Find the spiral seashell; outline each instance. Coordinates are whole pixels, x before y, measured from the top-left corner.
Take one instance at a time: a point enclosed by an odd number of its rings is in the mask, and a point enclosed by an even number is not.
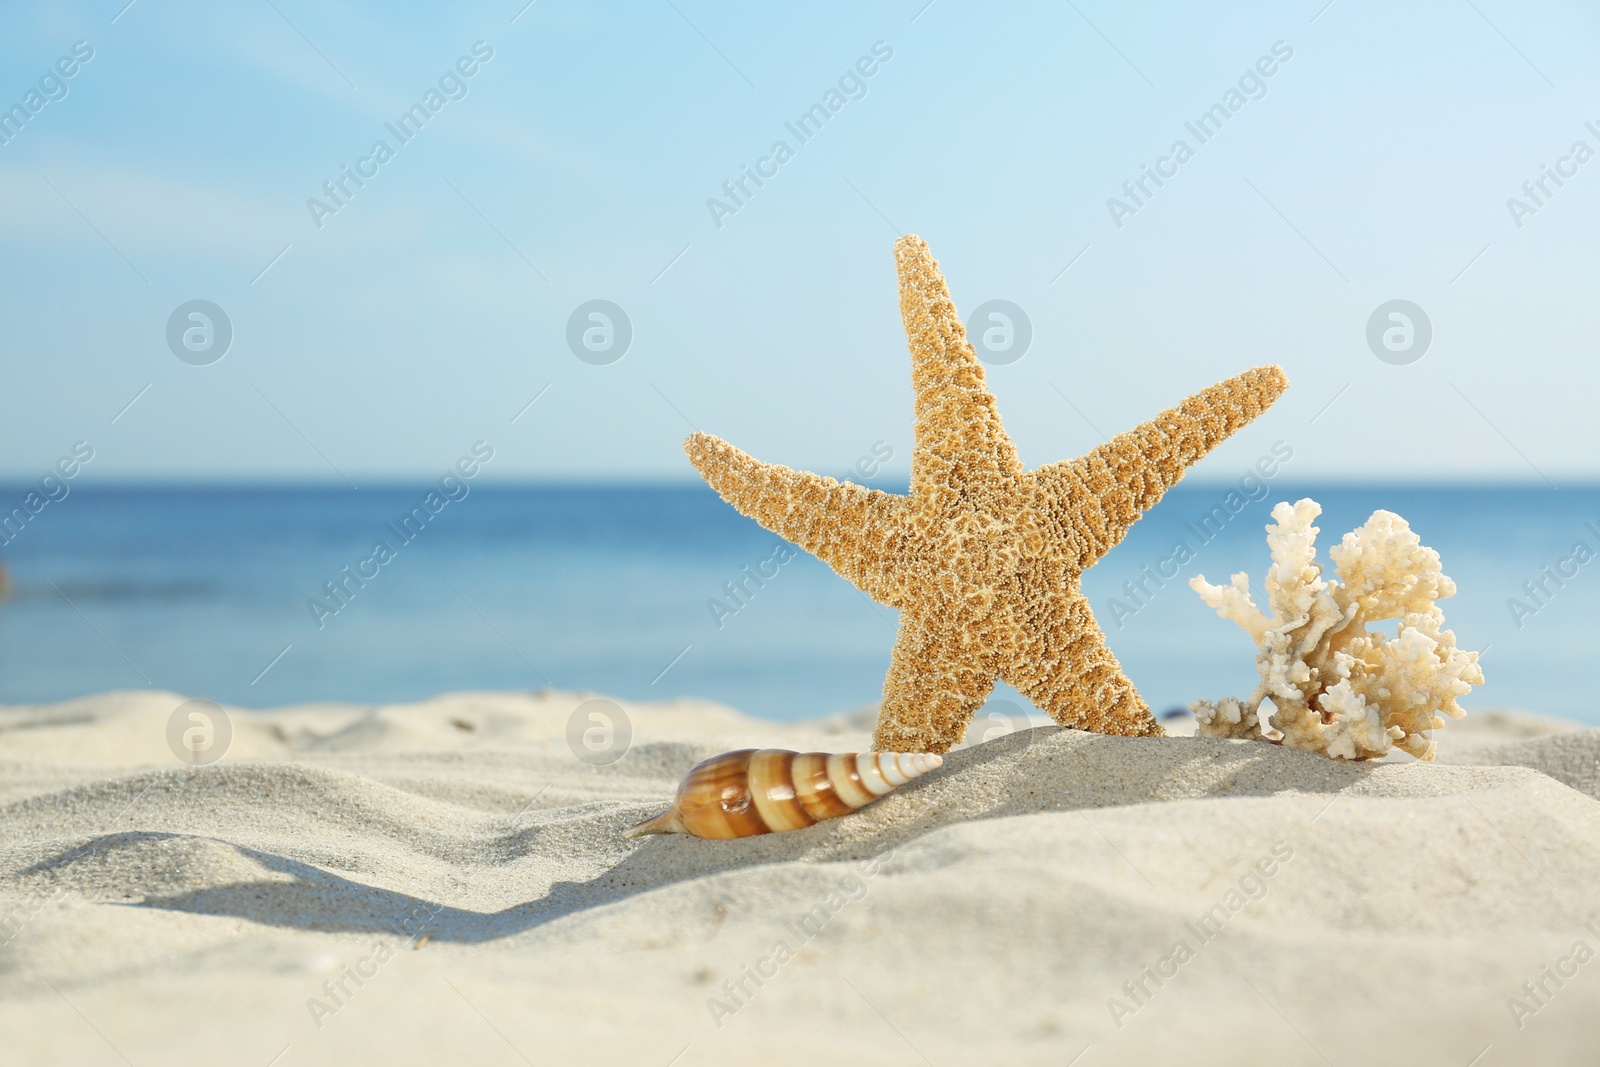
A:
[[[665,811],[628,829],[625,836],[636,837],[653,834],[684,833],[707,839],[729,839],[799,829],[858,810],[901,785],[942,765],[942,756],[928,753],[797,753],[789,750],[747,749],[722,754],[696,765],[680,784],[673,804]]]

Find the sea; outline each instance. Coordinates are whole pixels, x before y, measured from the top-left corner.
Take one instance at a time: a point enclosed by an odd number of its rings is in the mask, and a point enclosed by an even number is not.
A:
[[[773,720],[818,717],[860,708],[878,699],[896,632],[896,612],[868,599],[821,563],[740,516],[702,485],[476,485],[455,500],[422,483],[351,487],[340,485],[76,487],[0,537],[10,594],[0,605],[0,704],[39,704],[106,691],[151,688],[250,708],[334,700],[369,705],[416,700],[449,691],[563,689],[637,700],[703,697]],[[1254,685],[1253,646],[1242,630],[1212,613],[1186,584],[1197,573],[1218,584],[1243,570],[1258,590],[1270,560],[1264,533],[1274,501],[1311,497],[1322,503],[1320,555],[1379,508],[1399,513],[1439,554],[1460,592],[1441,604],[1461,647],[1480,650],[1487,683],[1462,702],[1470,708],[1512,707],[1600,724],[1600,703],[1586,671],[1600,641],[1600,486],[1557,489],[1507,486],[1293,485],[1278,481],[1266,497],[1238,485],[1186,484],[1173,489],[1083,580],[1114,652],[1152,708],[1175,712],[1197,699],[1247,695]],[[29,485],[0,486],[0,515],[23,503]],[[1002,683],[993,700],[1027,709],[1027,701]]]

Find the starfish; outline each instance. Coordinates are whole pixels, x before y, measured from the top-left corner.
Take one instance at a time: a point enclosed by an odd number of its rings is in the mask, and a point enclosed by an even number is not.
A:
[[[910,494],[901,496],[757,460],[717,437],[695,432],[684,445],[692,464],[728,504],[763,526],[815,555],[873,599],[900,610],[900,621],[873,742],[880,751],[943,752],[961,740],[972,716],[1002,677],[1062,726],[1115,734],[1157,736],[1164,733],[1107,645],[1079,580],[1197,460],[1268,407],[1289,384],[1278,366],[1261,366],[1210,387],[1079,458],[1024,472],[938,266],[922,239],[908,234],[895,243],[902,319],[908,336],[915,402]]]

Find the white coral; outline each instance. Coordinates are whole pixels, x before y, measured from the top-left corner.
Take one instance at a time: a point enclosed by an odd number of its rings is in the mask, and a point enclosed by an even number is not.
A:
[[[1395,746],[1421,759],[1432,759],[1436,747],[1430,732],[1444,725],[1440,713],[1459,719],[1464,713],[1456,700],[1484,681],[1477,653],[1458,649],[1435,601],[1455,594],[1455,584],[1442,573],[1438,553],[1425,546],[1400,516],[1382,509],[1330,551],[1338,581],[1328,581],[1315,557],[1317,502],[1278,503],[1266,533],[1273,561],[1265,581],[1270,616],[1253,603],[1246,574],[1234,574],[1230,586],[1210,586],[1201,575],[1189,583],[1219,615],[1240,625],[1257,645],[1258,686],[1247,701],[1234,698],[1193,704],[1201,736],[1263,738],[1258,707],[1268,699],[1276,709],[1267,722],[1282,744],[1346,759],[1379,758]],[[1399,619],[1396,637],[1366,629],[1367,623]]]
[[[1192,704],[1191,708],[1200,726],[1199,733],[1203,736],[1239,737],[1244,738],[1261,736],[1255,708],[1246,708],[1243,703],[1235,698],[1225,698],[1217,703],[1202,701]]]

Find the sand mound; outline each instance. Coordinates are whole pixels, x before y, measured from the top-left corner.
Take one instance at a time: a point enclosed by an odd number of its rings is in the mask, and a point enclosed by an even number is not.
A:
[[[1457,762],[1481,765],[1519,766],[1535,770],[1590,796],[1600,798],[1600,731],[1584,731],[1509,743],[1504,745],[1470,750],[1456,758]]]
[[[388,708],[308,707],[232,715],[243,750],[208,768],[181,768],[164,746],[165,719],[183,698],[140,692],[0,714],[0,766],[9,785],[0,815],[0,906],[8,910],[0,959],[5,1062],[264,1062],[417,1062],[784,1063],[808,1061],[819,1026],[884,1063],[1068,1063],[1149,1061],[1218,1062],[1468,1062],[1488,1045],[1508,1061],[1591,1052],[1600,981],[1584,969],[1531,1000],[1522,987],[1586,943],[1600,950],[1600,732],[1510,716],[1445,753],[1456,764],[1344,763],[1259,743],[1183,738],[1116,738],[1040,727],[952,753],[943,768],[855,815],[798,832],[733,842],[621,838],[620,829],[660,808],[690,763],[736,746],[863,749],[862,716],[799,724],[760,723],[719,707],[626,705],[637,743],[608,767],[579,761],[565,737],[579,694],[469,694]]]

